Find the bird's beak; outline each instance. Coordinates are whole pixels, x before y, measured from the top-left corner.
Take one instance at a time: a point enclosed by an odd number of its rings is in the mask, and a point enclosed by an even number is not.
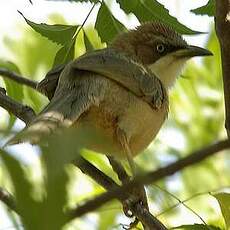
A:
[[[187,47],[179,50],[175,52],[175,56],[180,57],[189,57],[187,58],[198,56],[210,56],[214,54],[210,51],[206,49],[196,46],[188,45]]]

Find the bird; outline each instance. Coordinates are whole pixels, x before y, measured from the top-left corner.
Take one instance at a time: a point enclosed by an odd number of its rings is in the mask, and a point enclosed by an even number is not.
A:
[[[91,138],[85,147],[91,150],[107,155],[111,155],[117,159],[126,158],[132,166],[133,158],[144,150],[154,139],[168,116],[169,106],[168,94],[189,58],[197,56],[208,56],[213,54],[209,51],[200,47],[189,45],[180,34],[166,24],[155,22],[147,22],[131,30],[118,34],[107,48],[89,52],[68,63],[50,71],[38,85],[38,90],[47,95],[51,102],[22,130],[24,140],[26,139],[32,143],[38,143],[43,134],[51,134],[62,128],[71,128],[78,129],[90,128],[95,133],[100,132],[108,139],[110,144],[98,143],[96,139]],[[22,140],[16,136],[9,142],[14,143]]]

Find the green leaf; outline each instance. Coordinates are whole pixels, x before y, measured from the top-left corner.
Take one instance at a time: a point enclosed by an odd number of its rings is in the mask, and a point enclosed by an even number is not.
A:
[[[40,220],[37,210],[38,204],[32,197],[32,192],[33,188],[32,185],[27,178],[25,173],[19,161],[17,160],[6,152],[0,149],[0,155],[8,171],[12,181],[13,186],[15,191],[16,203],[16,207],[22,219],[22,221],[25,227],[25,229],[39,229],[34,227],[35,226],[39,226],[38,224]]]
[[[184,225],[172,228],[169,229],[173,229],[188,230],[222,230],[218,227],[207,225],[199,224],[196,224],[192,225]]]
[[[11,80],[4,78],[3,79],[6,87],[7,95],[13,99],[19,102],[22,102],[24,98],[23,87],[23,86]],[[14,63],[10,62],[0,61],[0,67],[2,68],[6,68],[6,69],[14,72],[18,74],[21,74],[19,69]],[[8,126],[8,129],[11,129],[15,122],[16,118],[14,115],[10,114],[10,118]]]
[[[45,172],[46,199],[43,205],[44,211],[43,215],[46,220],[42,229],[62,229],[61,227],[67,220],[67,215],[64,215],[64,209],[68,200],[68,186],[69,178],[68,174],[65,169],[65,166],[70,163],[77,159],[80,154],[80,150],[88,138],[93,138],[86,134],[87,131],[83,130],[68,129],[62,131],[61,135],[57,133],[44,138],[45,144],[41,146],[43,155],[42,153],[43,164]]]
[[[60,48],[56,54],[53,65],[53,67],[63,64],[67,63],[72,60],[74,59],[75,47],[75,38],[71,43],[64,46]]]
[[[180,33],[183,34],[196,34],[201,32],[195,31],[193,30],[180,23],[176,18],[171,16],[166,8],[161,4],[155,0],[131,0],[133,1],[125,0],[116,0],[119,4],[121,8],[125,11],[126,14],[133,13],[138,19],[141,23],[149,21],[158,21],[166,24],[170,26]]]
[[[224,217],[226,226],[226,229],[230,229],[230,193],[220,193],[212,195],[217,199],[221,209],[223,217]]]
[[[84,42],[86,50],[87,51],[93,51],[94,49],[94,48],[87,35],[85,31],[83,29],[83,34]]]
[[[77,25],[72,26],[70,25],[63,25],[57,24],[53,25],[43,24],[45,23],[38,24],[31,21],[24,17],[24,15],[19,11],[18,11],[23,17],[27,23],[29,25],[37,32],[41,34],[41,35],[58,44],[65,45],[70,42],[74,35],[78,27]]]
[[[111,13],[109,9],[104,2],[101,5],[97,15],[96,24],[95,22],[95,27],[98,32],[98,33],[101,38],[102,42],[106,42],[107,43],[111,41],[117,34],[125,30],[125,26],[116,19]]]
[[[46,174],[45,182],[46,188],[46,193],[47,195],[45,200],[43,203],[44,219],[47,221],[43,221],[44,227],[40,229],[62,229],[62,227],[67,220],[67,216],[64,215],[63,209],[67,202],[67,183],[69,178],[65,170],[64,166],[66,162],[66,158],[68,158],[68,151],[66,147],[67,157],[62,150],[61,146],[61,142],[55,141],[48,143],[50,144],[48,148],[44,147],[42,156],[44,160],[43,162]]]
[[[191,10],[191,12],[197,15],[203,15],[214,16],[215,14],[215,1],[213,0],[209,0],[207,4],[201,7],[194,9]]]

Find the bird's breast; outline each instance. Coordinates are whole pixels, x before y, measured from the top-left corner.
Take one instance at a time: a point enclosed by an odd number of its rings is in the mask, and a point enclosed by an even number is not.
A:
[[[134,156],[144,150],[151,142],[155,137],[167,116],[168,107],[167,102],[163,104],[161,108],[157,110],[155,110],[146,102],[134,95],[134,94],[115,83],[107,79],[102,79],[104,82],[104,98],[98,105],[92,106],[83,114],[81,116],[77,122],[76,125],[90,128],[104,135],[106,140],[110,140],[108,145],[99,145],[97,141],[89,143],[88,148],[101,153],[114,155],[117,157],[125,157],[123,149],[119,141],[117,129],[121,129],[125,134],[129,143],[129,146]]]
[[[138,154],[144,150],[153,140],[159,131],[168,114],[168,106],[166,101],[161,108],[157,110],[152,109],[149,105],[138,98],[134,97],[132,102],[125,112],[123,116],[121,116],[118,124],[119,128],[125,132],[128,140],[131,151],[134,156]]]

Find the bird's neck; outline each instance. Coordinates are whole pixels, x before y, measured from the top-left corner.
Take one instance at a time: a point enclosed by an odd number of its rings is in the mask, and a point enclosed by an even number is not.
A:
[[[175,53],[171,53],[167,55],[162,57],[152,64],[148,65],[148,66],[151,70],[161,81],[166,89],[167,89],[171,88],[174,84],[176,80],[176,79],[180,74],[181,73],[186,62],[189,58],[179,58],[175,56]],[[141,62],[142,58],[141,58],[137,56],[134,47],[132,47],[130,42],[129,42],[124,39],[117,39],[111,46],[111,48],[115,48],[115,49],[124,53],[129,56],[133,59],[138,61]],[[144,63],[141,64],[145,65]]]
[[[166,89],[167,89],[171,88],[174,84],[176,79],[180,74],[182,71],[185,64],[188,59],[189,58],[180,59],[176,59],[175,56],[171,55],[166,55],[154,63],[148,66],[151,70],[162,82]]]

